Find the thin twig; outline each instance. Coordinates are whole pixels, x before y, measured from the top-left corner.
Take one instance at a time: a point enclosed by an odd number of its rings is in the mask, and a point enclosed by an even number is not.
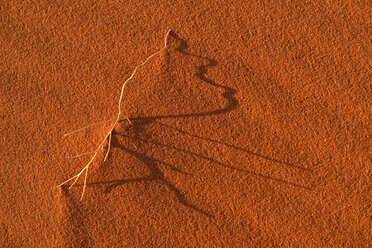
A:
[[[91,154],[97,152],[97,150],[93,150],[95,151],[85,152],[87,153],[78,154],[73,156],[67,157],[70,159],[75,158],[86,155]]]
[[[67,180],[58,186],[60,187],[74,179],[75,179],[69,188],[73,187],[84,171],[85,173],[83,189],[81,196],[81,199],[83,199],[87,182],[88,170],[89,167],[96,157],[98,153],[102,148],[108,138],[108,146],[104,161],[106,161],[111,147],[111,143],[112,133],[115,127],[119,121],[122,115],[131,125],[132,123],[126,115],[122,113],[121,108],[122,101],[123,97],[124,89],[127,83],[132,79],[139,68],[143,66],[153,57],[157,55],[163,51],[167,46],[167,38],[171,30],[169,30],[166,35],[164,39],[164,47],[155,53],[151,55],[142,63],[135,67],[135,68],[131,75],[122,85],[118,107],[118,114],[114,117],[108,120],[92,124],[74,131],[68,133],[63,136],[71,135],[78,132],[90,127],[95,126],[102,124],[107,123],[116,118],[116,119],[110,130],[108,132],[99,146],[95,151],[83,153],[78,155],[73,156],[70,158],[74,158],[89,154],[94,153],[94,154],[90,160],[86,165],[79,173],[72,177]]]
[[[76,130],[72,131],[68,133],[64,134],[64,137],[74,134],[90,127],[91,127],[107,123],[114,119],[116,117],[114,117],[108,120],[92,124]]]
[[[104,159],[105,162],[107,158],[110,150],[111,142],[112,133],[111,132],[109,136],[108,147],[105,158]]]

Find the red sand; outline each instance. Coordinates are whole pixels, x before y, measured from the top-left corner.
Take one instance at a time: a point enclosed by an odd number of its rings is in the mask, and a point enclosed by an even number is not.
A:
[[[1,4],[0,59],[1,155],[1,220],[0,231],[1,247],[368,247],[371,237],[371,74],[370,66],[371,1],[278,1],[231,1],[200,4],[182,1],[126,1],[96,4],[86,3],[91,1],[29,4],[24,1]],[[55,187],[81,170],[90,157],[69,160],[65,157],[95,149],[109,129],[109,125],[93,128],[64,139],[64,133],[116,116],[121,85],[139,63],[162,47],[167,29],[174,31],[168,40],[168,49],[140,69],[125,91],[123,108],[133,122],[133,127],[123,121],[116,129],[108,161],[103,162],[103,151],[89,169],[87,192],[80,202],[83,178],[70,190]]]

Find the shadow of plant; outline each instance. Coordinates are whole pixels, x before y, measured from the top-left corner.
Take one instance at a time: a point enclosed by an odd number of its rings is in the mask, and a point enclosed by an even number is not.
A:
[[[297,184],[258,173],[235,167],[225,163],[216,160],[200,153],[199,154],[188,150],[165,144],[156,140],[150,139],[146,133],[147,125],[158,125],[164,128],[175,131],[184,136],[188,136],[214,144],[222,145],[232,149],[252,155],[268,161],[312,173],[310,169],[302,167],[245,149],[223,142],[188,133],[184,131],[162,123],[158,120],[168,119],[187,118],[193,118],[225,114],[234,110],[238,107],[239,103],[235,96],[237,92],[235,89],[219,84],[206,76],[207,72],[209,68],[217,65],[217,61],[213,59],[190,53],[187,51],[188,47],[186,41],[181,38],[172,31],[169,35],[177,40],[180,44],[176,51],[185,55],[194,57],[206,61],[206,64],[198,66],[195,76],[212,87],[215,87],[223,90],[222,96],[228,101],[224,107],[213,110],[194,113],[186,113],[171,115],[160,115],[131,118],[133,126],[127,126],[124,133],[118,132],[113,132],[111,148],[118,148],[139,159],[149,170],[149,175],[142,177],[130,179],[116,180],[102,182],[88,183],[87,186],[100,185],[108,185],[105,190],[107,194],[116,188],[128,183],[143,182],[159,182],[165,185],[168,189],[172,191],[179,203],[186,207],[194,210],[208,217],[213,217],[212,214],[192,204],[187,200],[182,192],[166,178],[159,165],[163,165],[179,173],[186,175],[190,175],[190,173],[185,172],[170,164],[145,154],[144,150],[138,149],[133,149],[121,144],[118,139],[119,136],[125,139],[155,145],[155,146],[176,151],[183,154],[188,154],[199,159],[209,161],[218,165],[244,173],[250,174],[259,177],[307,190],[313,190],[309,187]],[[133,134],[129,136],[128,131]]]

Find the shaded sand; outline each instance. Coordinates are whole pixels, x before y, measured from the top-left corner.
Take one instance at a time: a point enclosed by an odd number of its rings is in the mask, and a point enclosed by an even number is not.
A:
[[[369,1],[311,1],[292,3],[285,1],[231,1],[200,4],[181,1],[124,1],[96,4],[72,1],[33,4],[21,3],[1,3],[0,32],[0,158],[1,193],[0,204],[0,247],[367,247],[371,239],[371,80],[370,62],[371,8]],[[111,126],[102,125],[65,138],[62,134],[116,116],[121,86],[136,66],[163,46],[163,39],[168,29],[172,29],[167,49],[141,68],[125,90],[122,110],[132,119],[133,127],[123,120],[115,129],[109,159],[103,163],[104,151],[89,168],[88,183],[83,201],[78,201],[82,190],[83,178],[70,190],[55,187],[80,171],[90,156],[71,159],[65,157],[95,149]]]

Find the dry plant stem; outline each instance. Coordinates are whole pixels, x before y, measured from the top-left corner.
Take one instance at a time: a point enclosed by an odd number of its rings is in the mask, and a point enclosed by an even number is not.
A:
[[[69,158],[74,158],[94,153],[94,154],[90,160],[87,164],[79,173],[72,177],[67,180],[58,186],[59,187],[74,179],[73,183],[70,185],[69,190],[73,186],[85,171],[83,190],[81,195],[81,199],[83,199],[84,194],[86,186],[87,179],[89,166],[93,162],[97,155],[104,145],[108,138],[108,148],[105,156],[104,161],[106,161],[110,150],[112,133],[115,127],[119,121],[122,115],[131,124],[132,124],[128,117],[124,115],[121,111],[121,106],[123,97],[124,89],[127,83],[132,79],[139,68],[143,66],[153,57],[157,55],[163,51],[167,46],[167,38],[171,30],[169,30],[166,35],[164,41],[165,43],[163,48],[157,52],[151,55],[142,63],[135,68],[131,75],[123,84],[121,88],[121,92],[118,107],[118,115],[108,120],[92,124],[76,130],[68,133],[63,136],[71,135],[81,131],[87,128],[95,126],[102,124],[107,123],[116,118],[116,119],[110,130],[108,132],[101,143],[95,151],[88,152],[80,154],[71,157]]]
[[[100,122],[95,123],[84,127],[70,132],[66,134],[64,134],[64,137],[69,136],[76,133],[86,129],[90,127],[91,127],[107,123],[111,121],[111,120],[115,118],[115,117],[108,120]]]

